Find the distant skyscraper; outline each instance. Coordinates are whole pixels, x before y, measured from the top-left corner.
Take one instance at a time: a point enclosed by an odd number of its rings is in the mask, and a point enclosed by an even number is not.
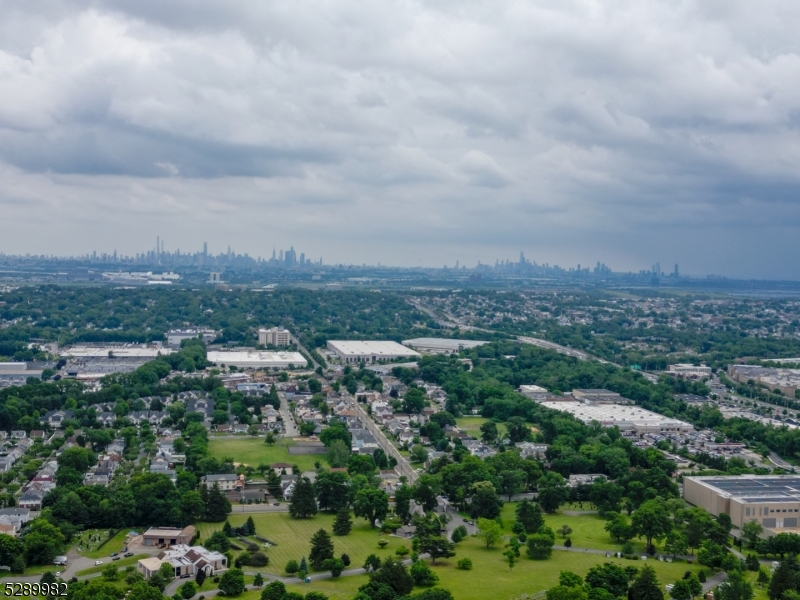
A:
[[[204,257],[207,257],[208,255],[207,242],[204,242],[203,245],[203,253]]]
[[[674,275],[675,277],[679,277],[679,265],[676,263],[674,266]]]

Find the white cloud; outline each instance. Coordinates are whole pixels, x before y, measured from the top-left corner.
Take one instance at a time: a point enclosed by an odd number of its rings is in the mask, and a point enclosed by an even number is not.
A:
[[[0,208],[16,221],[0,223],[0,252],[77,252],[112,244],[133,252],[160,227],[173,231],[175,246],[198,247],[202,239],[255,254],[291,243],[332,259],[402,264],[412,247],[433,264],[527,254],[550,262],[615,258],[623,269],[679,260],[684,271],[751,269],[742,275],[800,277],[800,260],[792,251],[773,261],[776,241],[762,241],[778,228],[788,240],[797,236],[800,81],[799,7],[786,2],[754,5],[743,0],[635,1],[564,0],[356,1],[200,2],[62,2],[46,8],[20,0],[6,0],[0,33]]]

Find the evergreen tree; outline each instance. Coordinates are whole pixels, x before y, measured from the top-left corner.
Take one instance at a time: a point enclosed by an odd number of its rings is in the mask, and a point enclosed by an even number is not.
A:
[[[641,570],[628,591],[628,600],[664,600],[664,596],[652,567],[648,566],[644,566]]]
[[[269,469],[267,477],[267,487],[269,494],[276,498],[282,498],[281,478],[277,475],[273,469]]]
[[[317,513],[318,509],[314,492],[313,486],[307,477],[300,477],[296,482],[294,491],[292,495],[289,510],[290,515],[294,518],[308,518],[313,516]]]
[[[206,520],[212,522],[221,522],[226,520],[227,516],[231,511],[231,504],[219,488],[216,482],[208,494],[208,502],[206,505]]]
[[[229,537],[233,537],[234,533],[232,528],[229,522],[226,520],[222,530],[228,538]]]
[[[345,507],[339,510],[332,527],[335,535],[341,536],[348,535],[352,528],[352,521],[349,509]]]
[[[313,567],[317,570],[322,569],[325,560],[334,558],[334,545],[330,535],[325,529],[320,529],[311,537],[311,548],[309,558]]]
[[[206,512],[209,502],[209,491],[205,482],[200,488],[200,496],[203,503],[204,509]]]
[[[516,506],[516,514],[517,520],[522,524],[525,532],[530,534],[535,533],[544,525],[544,520],[541,508],[538,503],[531,502],[530,500],[524,499]]]
[[[249,531],[249,535],[253,535],[256,533],[256,529],[254,521],[252,517],[253,516],[249,516],[246,522],[247,527]]]
[[[301,559],[300,566],[300,571],[306,572],[307,574],[308,570],[308,564],[305,556],[304,555]]]
[[[413,496],[413,487],[406,485],[401,485],[395,492],[395,513],[405,525],[409,523],[411,517],[410,510],[410,501]]]
[[[795,556],[791,555],[781,562],[772,576],[768,590],[768,595],[771,600],[778,600],[783,598],[785,592],[791,590],[796,590],[800,581],[798,574],[799,566]]]

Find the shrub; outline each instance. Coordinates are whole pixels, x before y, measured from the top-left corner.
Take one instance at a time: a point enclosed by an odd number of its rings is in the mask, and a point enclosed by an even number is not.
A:
[[[402,545],[395,550],[395,554],[398,556],[402,557],[407,556],[410,552],[410,550],[404,545]]]
[[[467,558],[466,558],[459,560],[457,563],[457,568],[463,570],[471,570],[473,565],[471,559]]]
[[[564,546],[568,548],[572,546],[571,538],[566,538],[566,540],[564,542]]]

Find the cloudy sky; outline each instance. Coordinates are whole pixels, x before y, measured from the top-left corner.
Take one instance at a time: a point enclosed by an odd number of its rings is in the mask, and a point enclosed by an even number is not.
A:
[[[263,256],[289,245],[325,261],[414,265],[472,264],[519,256],[566,266],[602,260],[617,270],[648,268],[656,260],[668,271],[676,261],[685,273],[800,279],[800,137],[800,4],[793,0],[527,0],[283,0],[235,2],[228,0],[107,0],[103,2],[0,0],[0,252],[65,254],[115,250],[127,253],[151,249],[160,234],[168,250],[233,249]]]

